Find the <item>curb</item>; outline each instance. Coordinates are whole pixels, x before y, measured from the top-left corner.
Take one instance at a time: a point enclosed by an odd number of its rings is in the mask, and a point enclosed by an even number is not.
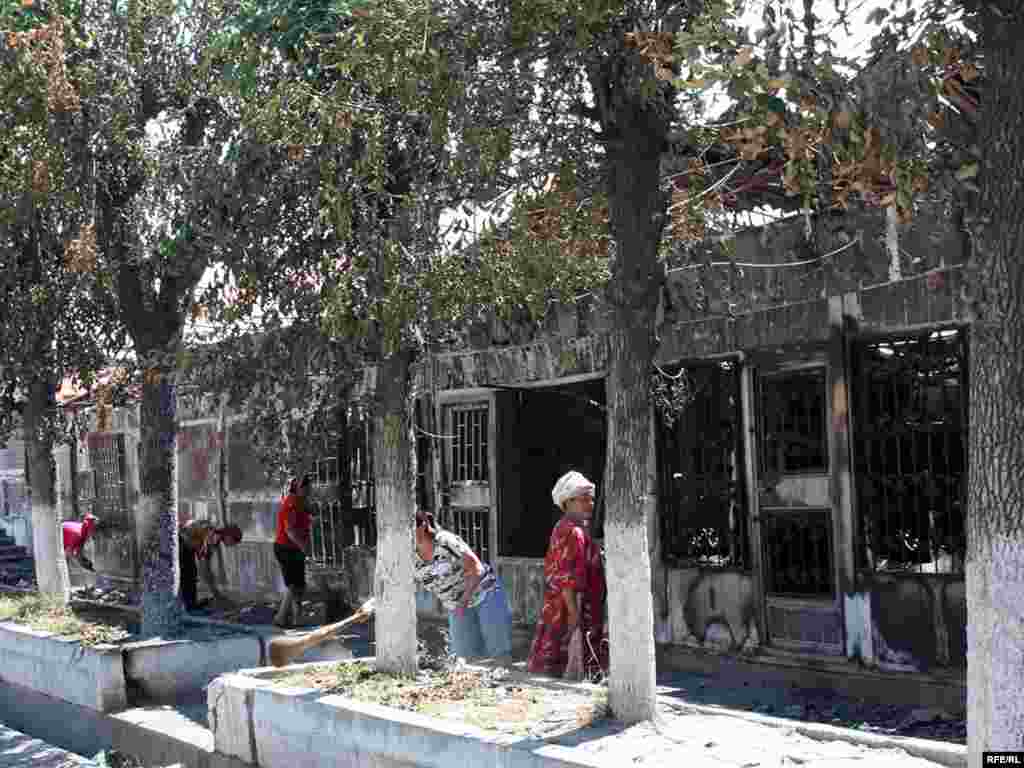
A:
[[[31,587],[24,588],[20,587],[4,585],[0,585],[0,593],[19,594],[34,594],[38,591]]]
[[[863,732],[822,723],[809,723],[712,706],[684,703],[659,694],[660,703],[675,711],[736,718],[771,727],[788,729],[806,737],[819,741],[843,741],[854,745],[877,749],[900,749],[912,756],[922,758],[950,768],[965,768],[968,764],[967,746],[932,740]]]
[[[260,625],[246,625],[206,618],[193,616],[187,616],[185,622],[203,626],[203,625],[232,630],[240,634],[252,635],[256,637],[258,641],[260,649],[260,666],[264,665],[267,661],[268,657],[268,637],[268,633],[260,631]]]

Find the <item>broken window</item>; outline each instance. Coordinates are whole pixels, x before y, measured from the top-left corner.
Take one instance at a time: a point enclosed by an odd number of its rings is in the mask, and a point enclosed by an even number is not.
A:
[[[746,497],[743,480],[743,441],[739,377],[739,367],[734,360],[672,369],[668,375],[685,375],[688,379],[690,400],[669,427],[659,414],[656,431],[658,452],[659,500],[663,557],[667,563],[681,567],[692,566],[749,568],[749,548]]]
[[[949,329],[878,341],[864,341],[854,346],[854,454],[861,546],[857,547],[860,564],[879,570],[958,574],[963,572],[966,540],[965,529],[968,406],[966,337],[962,331]]]
[[[828,458],[826,424],[826,370],[822,367],[768,374],[761,377],[762,472],[769,477],[781,475],[823,473],[828,472]]]

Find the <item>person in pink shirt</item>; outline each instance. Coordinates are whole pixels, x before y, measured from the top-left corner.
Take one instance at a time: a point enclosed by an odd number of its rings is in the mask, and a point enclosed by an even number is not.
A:
[[[63,544],[65,555],[73,557],[85,570],[94,571],[93,562],[84,554],[84,546],[91,536],[96,526],[99,522],[98,518],[88,512],[81,522],[67,521],[62,524]]]

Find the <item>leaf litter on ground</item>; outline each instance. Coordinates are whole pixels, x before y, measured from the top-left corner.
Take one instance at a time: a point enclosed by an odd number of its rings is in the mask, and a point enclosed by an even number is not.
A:
[[[133,635],[124,623],[93,617],[89,613],[77,611],[65,604],[59,597],[41,594],[13,595],[0,597],[0,621],[11,621],[36,630],[49,632],[78,641],[84,646],[93,646],[103,644],[116,644],[131,639]]]
[[[405,677],[376,671],[368,662],[345,662],[331,665],[310,667],[276,675],[272,682],[283,686],[319,689],[326,694],[337,694],[355,700],[467,723],[483,729],[511,735],[546,738],[561,732],[583,728],[608,717],[607,698],[605,689],[550,687],[513,678],[506,669],[468,668],[456,665],[422,665],[416,677]]]

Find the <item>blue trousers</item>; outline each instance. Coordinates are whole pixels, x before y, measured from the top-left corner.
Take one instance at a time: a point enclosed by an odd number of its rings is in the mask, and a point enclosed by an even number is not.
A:
[[[511,655],[511,640],[512,618],[507,596],[499,577],[494,588],[478,606],[465,609],[461,617],[457,616],[455,611],[449,611],[449,651],[456,656],[464,658],[490,658]]]

